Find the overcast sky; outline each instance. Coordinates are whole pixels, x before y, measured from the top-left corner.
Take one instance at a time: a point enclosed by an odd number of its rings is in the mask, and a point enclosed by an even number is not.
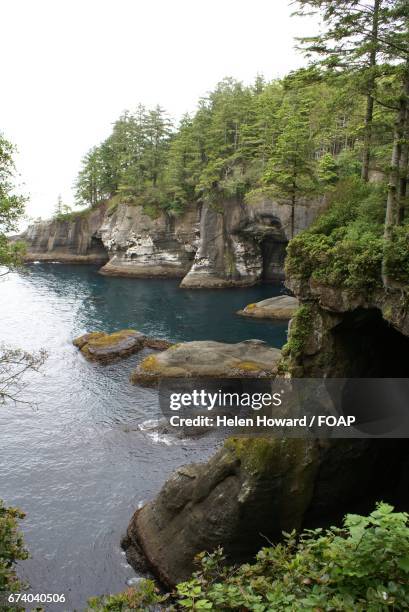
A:
[[[176,119],[185,112],[194,110],[197,100],[225,76],[231,76],[248,83],[260,72],[268,79],[281,76],[305,62],[294,49],[294,37],[314,32],[314,22],[290,17],[292,9],[287,0],[0,0],[1,33],[0,38],[2,89],[0,100],[0,131],[18,147],[17,165],[25,191],[30,197],[26,212],[32,217],[50,216],[60,193],[65,203],[73,204],[72,186],[80,166],[80,160],[90,147],[102,141],[109,133],[113,122],[125,108],[133,109],[139,102],[149,106],[159,103]]]

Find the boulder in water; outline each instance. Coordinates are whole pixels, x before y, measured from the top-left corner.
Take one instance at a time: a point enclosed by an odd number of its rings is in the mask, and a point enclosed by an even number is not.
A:
[[[167,350],[156,355],[150,355],[143,360],[131,375],[131,381],[136,384],[152,385],[164,378],[185,378],[192,377],[215,378],[271,378],[276,375],[278,362],[281,357],[281,351],[271,347],[261,340],[247,340],[239,343],[231,344],[212,341],[195,341],[177,344],[173,345]]]
[[[132,329],[125,329],[109,334],[102,332],[91,332],[74,339],[73,344],[81,350],[81,352],[88,360],[106,363],[118,358],[124,358],[144,348],[149,348],[159,350],[164,350],[173,345],[169,342],[164,340],[152,338],[146,336],[140,332]]]
[[[284,320],[292,318],[299,305],[298,300],[294,297],[287,295],[283,295],[266,299],[256,303],[248,304],[244,309],[237,312],[238,315],[255,318]]]

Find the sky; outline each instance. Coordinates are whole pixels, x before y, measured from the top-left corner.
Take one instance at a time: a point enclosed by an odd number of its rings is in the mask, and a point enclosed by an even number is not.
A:
[[[259,72],[269,81],[305,64],[305,60],[294,48],[294,37],[314,33],[317,27],[312,19],[290,17],[293,9],[286,0],[0,0],[1,35],[0,39],[2,94],[0,98],[0,130],[18,149],[16,160],[20,190],[29,196],[26,212],[30,218],[48,217],[53,213],[59,194],[67,205],[74,205],[73,185],[85,153],[108,136],[114,121],[126,109],[133,109],[140,103],[150,106],[161,104],[175,120],[184,113],[194,111],[198,99],[212,89],[224,76],[231,76],[249,84]]]

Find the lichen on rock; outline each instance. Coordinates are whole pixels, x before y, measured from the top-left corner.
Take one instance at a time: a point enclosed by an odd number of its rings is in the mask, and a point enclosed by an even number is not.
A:
[[[136,384],[152,385],[157,383],[160,379],[167,378],[201,377],[206,378],[242,378],[248,376],[261,378],[273,377],[277,370],[277,364],[281,355],[280,351],[259,340],[249,340],[234,344],[230,344],[212,341],[198,341],[182,343],[173,346],[169,349],[154,356],[149,356],[142,361],[131,375],[131,381]]]
[[[73,340],[73,345],[80,349],[84,357],[91,361],[98,361],[102,363],[106,363],[116,359],[127,357],[132,354],[139,351],[144,348],[150,348],[159,350],[163,350],[173,345],[169,342],[164,340],[151,338],[146,336],[140,332],[132,329],[125,329],[109,334],[102,332],[95,332],[87,333]]]

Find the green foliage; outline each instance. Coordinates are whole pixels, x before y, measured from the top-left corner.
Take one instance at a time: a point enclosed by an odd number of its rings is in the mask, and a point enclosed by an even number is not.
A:
[[[408,283],[409,275],[409,225],[406,223],[405,225],[392,228],[392,236],[391,241],[385,244],[384,249],[386,270],[390,277],[396,281],[406,284]]]
[[[311,328],[313,317],[311,307],[307,303],[298,308],[291,322],[291,331],[289,339],[282,349],[284,359],[290,352],[292,356],[296,357],[302,353],[305,343],[311,332]]]
[[[76,199],[79,204],[86,204],[93,207],[119,193],[123,196],[124,200],[131,199],[144,193],[147,188],[157,188],[163,180],[163,176],[171,132],[171,124],[163,109],[158,106],[154,109],[148,110],[140,104],[134,113],[127,111],[115,122],[112,133],[100,146],[91,148],[83,160],[82,167],[76,183]]]
[[[91,212],[93,210],[91,206],[82,209],[78,211],[73,211],[68,208],[64,206],[61,212],[54,215],[54,219],[60,222],[69,221],[74,221],[81,218],[87,217]]]
[[[323,284],[333,285],[349,289],[370,291],[381,285],[381,266],[384,249],[382,220],[384,216],[385,190],[384,185],[369,185],[356,177],[351,177],[338,183],[330,195],[329,209],[306,231],[298,235],[289,243],[286,269],[288,274],[303,279],[312,279]],[[404,249],[404,231],[401,231],[401,248],[393,252],[392,274],[399,274],[403,275],[409,264],[409,251]]]
[[[318,166],[318,176],[320,181],[325,185],[331,185],[337,182],[339,177],[338,174],[338,165],[336,160],[333,155],[329,153],[325,153],[319,161]]]
[[[6,235],[18,229],[18,222],[24,213],[25,199],[23,196],[15,194],[13,179],[15,170],[13,161],[14,147],[0,133],[0,266],[12,267],[20,262],[24,251],[24,245],[20,242],[9,242]]]
[[[28,554],[24,547],[23,540],[18,527],[18,521],[24,518],[25,514],[16,508],[10,507],[5,507],[1,499],[0,502],[0,593],[10,591],[17,591],[21,590],[22,586],[17,577],[15,571],[15,563],[19,560],[23,560],[28,558]]]
[[[161,595],[158,588],[152,580],[142,580],[139,584],[138,589],[131,588],[124,592],[114,595],[91,598],[88,603],[88,611],[93,610],[97,612],[124,612],[132,610],[138,612],[147,612],[157,610],[159,604],[163,604],[168,599],[169,595]]]
[[[220,548],[214,554],[199,554],[200,569],[190,581],[178,585],[176,610],[247,610],[257,612],[276,610],[292,612],[326,610],[349,612],[400,610],[409,609],[409,516],[405,513],[394,513],[392,506],[382,503],[368,516],[346,515],[343,528],[307,530],[297,539],[295,533],[287,534],[283,543],[261,550],[256,557],[256,562],[235,567],[226,566]]]
[[[132,589],[122,594],[90,600],[90,609],[98,612],[165,609],[169,611],[213,611],[286,612],[383,612],[409,609],[409,516],[405,513],[397,513],[389,504],[379,503],[369,516],[347,514],[341,528],[305,530],[297,537],[296,533],[284,534],[283,542],[261,550],[257,555],[255,562],[234,566],[227,565],[221,547],[210,553],[200,553],[196,559],[199,568],[188,581],[178,584],[173,594],[161,597],[151,581],[143,581],[138,590]]]
[[[126,111],[115,123],[111,135],[85,156],[77,181],[77,203],[94,207],[104,201],[119,198],[121,202],[140,204],[154,217],[163,210],[179,215],[191,202],[206,202],[218,208],[228,199],[251,200],[254,195],[261,194],[293,201],[295,207],[301,197],[309,197],[335,184],[339,178],[355,173],[360,174],[364,108],[363,99],[350,79],[338,79],[335,84],[320,70],[302,69],[279,81],[266,82],[259,76],[253,85],[246,86],[231,78],[224,79],[205,97],[201,98],[194,114],[184,116],[177,127],[172,125],[160,107],[150,110],[140,106],[133,112]],[[381,168],[385,165],[392,138],[392,118],[388,109],[376,116],[381,129],[374,129],[372,148]]]
[[[314,152],[314,140],[310,122],[310,111],[311,101],[299,94],[294,94],[286,98],[280,109],[279,120],[283,127],[266,168],[263,179],[266,184],[273,184],[281,197],[291,198],[295,202],[299,196],[312,194],[317,188],[315,161],[313,156]]]

